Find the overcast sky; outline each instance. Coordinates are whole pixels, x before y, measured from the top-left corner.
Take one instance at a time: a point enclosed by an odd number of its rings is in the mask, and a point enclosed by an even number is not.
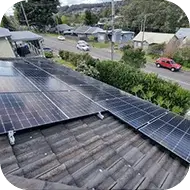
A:
[[[60,0],[61,5],[63,6],[68,5],[78,4],[89,3],[87,4],[92,3],[100,3],[110,1],[112,0]],[[13,13],[13,8],[12,7],[5,13],[8,15],[12,15]]]

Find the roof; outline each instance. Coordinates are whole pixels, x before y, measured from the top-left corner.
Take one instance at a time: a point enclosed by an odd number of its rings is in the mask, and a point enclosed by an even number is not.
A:
[[[11,36],[10,31],[8,29],[0,27],[0,37],[7,37]]]
[[[188,37],[190,37],[190,28],[180,28],[177,32],[176,34],[175,34],[178,39]]]
[[[81,26],[77,28],[74,32],[74,33],[79,34],[86,34],[84,33],[92,27],[89,26]]]
[[[145,32],[144,35],[144,41],[145,41],[149,44],[159,43],[158,44],[164,43],[168,43],[174,36],[174,34],[162,33],[161,33]],[[140,41],[140,42],[142,41],[143,33],[144,32],[139,32],[139,34],[132,40],[135,41]]]
[[[39,35],[29,31],[16,31],[14,32],[10,32],[11,34],[11,39],[14,41],[29,41],[38,40],[42,39],[42,36]]]
[[[11,147],[6,136],[0,136],[0,161],[2,165],[2,171],[11,183],[20,188],[29,190],[38,189],[84,189],[153,189],[168,189],[180,183],[188,171],[188,165],[182,160],[168,151],[120,121],[108,113],[104,113],[105,118],[101,120],[96,116],[90,116],[73,120],[44,128],[40,128],[25,132],[14,134],[17,142],[13,147]]]
[[[60,31],[65,31],[73,29],[73,27],[71,27],[66,24],[60,24],[62,25],[57,25],[57,29]]]
[[[89,34],[95,34],[99,32],[104,31],[104,30],[98,27],[92,27],[90,28],[84,33]]]

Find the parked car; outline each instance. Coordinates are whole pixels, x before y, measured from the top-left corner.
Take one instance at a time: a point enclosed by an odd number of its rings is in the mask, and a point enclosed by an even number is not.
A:
[[[78,43],[76,47],[77,47],[77,49],[84,51],[89,51],[90,50],[89,46],[85,45],[87,44]]]
[[[178,71],[183,67],[179,64],[174,62],[176,61],[173,60],[168,58],[164,58],[162,57],[158,59],[157,59],[155,63],[158,68],[163,67],[170,69],[172,72],[177,71]]]
[[[65,41],[65,37],[63,36],[58,36],[58,40],[63,41]]]
[[[89,46],[89,45],[86,41],[82,40],[79,40],[77,44],[85,44],[83,45]]]

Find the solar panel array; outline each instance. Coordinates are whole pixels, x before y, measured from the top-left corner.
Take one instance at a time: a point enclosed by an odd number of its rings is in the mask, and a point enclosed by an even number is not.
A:
[[[6,113],[5,116],[1,117],[1,123],[4,124],[3,129],[19,129],[36,126],[49,123],[83,116],[96,113],[107,110],[128,124],[176,154],[188,162],[190,162],[190,122],[179,116],[169,112],[165,109],[159,107],[147,101],[142,100],[118,89],[89,77],[83,75],[68,68],[61,66],[42,58],[30,58],[24,61],[20,60],[21,61],[6,62],[4,66],[0,63],[0,73],[2,73],[1,68],[5,71],[4,76],[0,76],[1,77],[6,77],[11,84],[8,91],[11,96],[5,100],[4,98],[2,102],[12,102],[5,105],[0,113]],[[17,80],[21,82],[16,88],[11,82],[10,77],[19,77],[24,80]],[[15,109],[19,109],[20,106],[22,115],[15,114]],[[14,124],[13,119],[10,119],[17,117],[20,123]],[[6,91],[5,85],[4,87],[0,88],[0,94]],[[21,103],[17,103],[18,96],[22,100]],[[14,92],[18,91],[14,96],[10,92]],[[40,98],[36,101],[38,94],[40,94]],[[27,100],[33,99],[32,103],[27,101]],[[17,115],[13,117],[11,113]],[[7,123],[6,118],[10,118]],[[21,89],[22,83],[24,87]],[[4,111],[8,108],[8,112]],[[42,111],[40,108],[42,104]]]
[[[16,131],[48,124],[79,117],[97,113],[104,111],[104,109],[99,106],[94,102],[88,98],[82,95],[68,85],[64,83],[60,80],[54,77],[50,74],[35,66],[20,59],[21,60],[5,61],[0,61],[0,130],[0,134],[4,134],[11,130]],[[45,64],[40,65],[49,69],[48,64],[43,63]]]

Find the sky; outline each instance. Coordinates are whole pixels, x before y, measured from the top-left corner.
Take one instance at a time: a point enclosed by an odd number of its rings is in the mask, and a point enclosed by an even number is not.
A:
[[[78,4],[88,3],[88,4],[92,3],[90,4],[95,3],[100,3],[109,1],[111,0],[60,0],[61,6],[69,5]],[[13,15],[13,7],[12,7],[8,10],[7,10],[6,14],[9,15]]]

